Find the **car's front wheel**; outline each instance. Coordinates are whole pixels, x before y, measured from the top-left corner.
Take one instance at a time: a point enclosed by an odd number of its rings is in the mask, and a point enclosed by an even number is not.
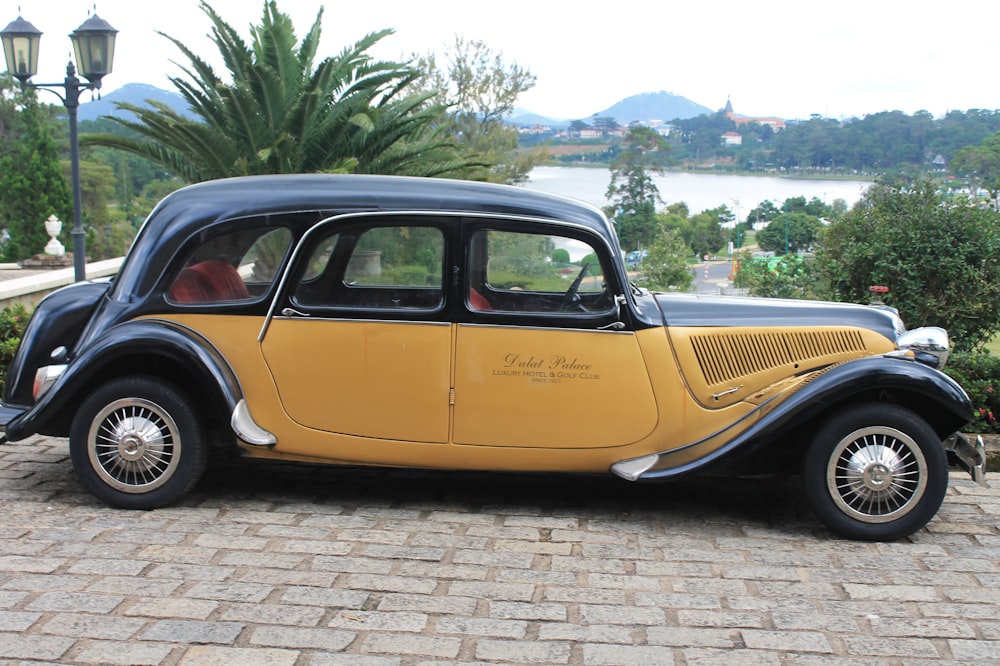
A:
[[[803,480],[807,497],[815,513],[833,531],[848,538],[872,541],[890,541],[905,537],[924,527],[940,508],[948,486],[947,458],[939,438],[927,423],[912,411],[893,405],[872,405],[850,408],[833,416],[819,428],[807,452],[803,467]]]
[[[115,507],[133,509],[154,509],[172,504],[189,492],[202,475],[207,461],[207,449],[200,420],[189,399],[171,383],[148,376],[129,376],[110,381],[99,388],[83,401],[72,422],[70,436],[70,453],[74,468],[83,485],[98,498]]]

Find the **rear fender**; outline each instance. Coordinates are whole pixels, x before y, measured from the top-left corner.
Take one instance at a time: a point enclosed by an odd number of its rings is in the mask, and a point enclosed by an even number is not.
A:
[[[111,327],[87,345],[86,350],[70,361],[64,371],[43,396],[28,410],[12,420],[7,426],[6,438],[14,442],[39,432],[60,435],[72,418],[71,413],[81,401],[81,397],[94,388],[95,384],[110,379],[109,369],[132,357],[161,359],[178,365],[196,386],[209,389],[201,392],[210,396],[213,413],[230,417],[244,396],[237,377],[221,354],[205,339],[194,331],[172,322],[155,319],[142,319],[124,323]],[[142,368],[130,368],[131,372],[142,373]]]
[[[109,288],[110,281],[96,282],[79,282],[56,291],[46,296],[37,306],[31,316],[18,349],[8,371],[4,393],[4,402],[17,405],[32,405],[32,391],[35,369],[51,362],[50,354],[59,347],[72,349]]]

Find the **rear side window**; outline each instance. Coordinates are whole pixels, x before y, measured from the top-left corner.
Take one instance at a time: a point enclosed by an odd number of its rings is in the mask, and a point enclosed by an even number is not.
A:
[[[296,286],[292,297],[295,304],[302,307],[376,309],[416,309],[429,310],[439,308],[444,300],[443,284],[445,245],[443,232],[437,227],[412,225],[385,225],[334,231],[314,242],[307,256],[303,276]]]
[[[292,233],[286,228],[269,226],[236,231],[213,238],[194,250],[167,289],[167,300],[179,304],[201,304],[249,301],[257,299],[267,293],[274,282],[291,245]]]

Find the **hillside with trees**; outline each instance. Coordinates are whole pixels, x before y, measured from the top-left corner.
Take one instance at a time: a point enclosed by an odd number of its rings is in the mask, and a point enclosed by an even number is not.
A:
[[[859,118],[836,120],[815,116],[807,120],[789,122],[784,130],[776,131],[757,122],[738,124],[721,112],[675,119],[657,129],[669,141],[676,166],[684,168],[711,168],[722,171],[812,172],[851,175],[879,175],[920,171],[944,171],[963,147],[978,145],[1000,130],[1000,110],[971,109],[967,111],[952,111],[937,120],[925,111],[910,115],[897,111],[875,113]],[[557,163],[600,162],[613,163],[620,149],[622,129],[614,118],[599,117],[589,122],[577,121],[577,137],[584,128],[597,130],[598,138],[582,139],[552,133],[546,136],[522,134],[522,145],[544,143],[568,148],[555,151]],[[740,145],[726,145],[721,138],[726,131],[740,134]],[[576,151],[566,146],[580,146]]]

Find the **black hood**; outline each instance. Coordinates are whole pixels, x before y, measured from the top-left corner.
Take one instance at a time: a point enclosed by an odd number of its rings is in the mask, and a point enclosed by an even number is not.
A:
[[[890,308],[818,301],[742,297],[733,297],[670,293],[658,293],[653,295],[662,314],[665,324],[669,326],[703,326],[710,327],[729,326],[752,327],[793,326],[850,326],[870,329],[894,341],[905,329],[896,311]]]

